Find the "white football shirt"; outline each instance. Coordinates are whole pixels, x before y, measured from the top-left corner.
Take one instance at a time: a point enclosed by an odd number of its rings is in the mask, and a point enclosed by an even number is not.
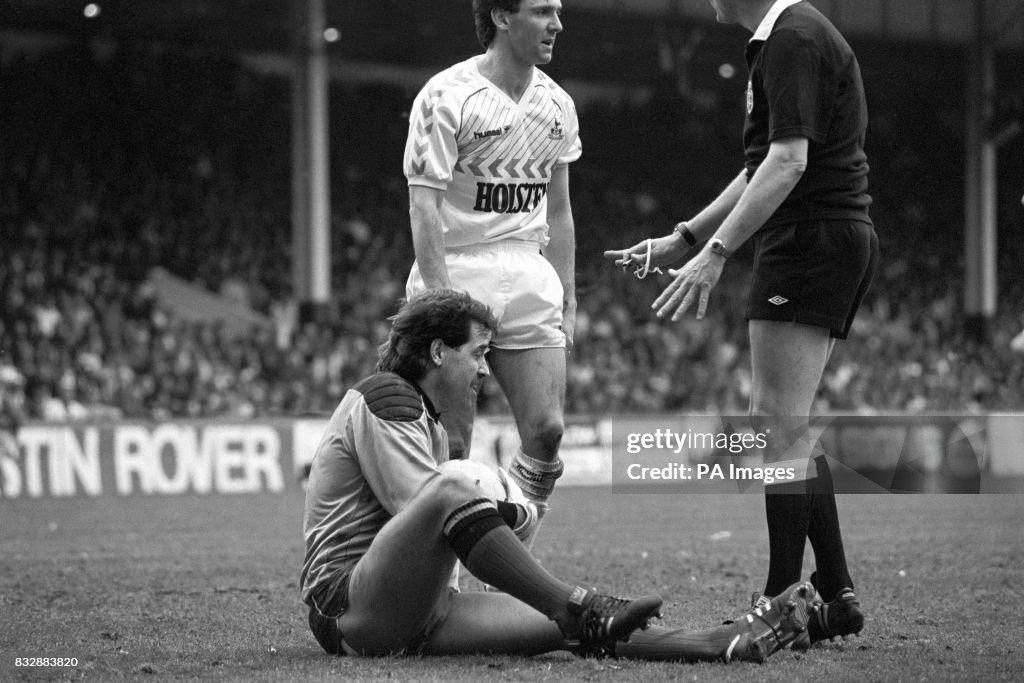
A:
[[[403,164],[409,185],[421,185],[445,191],[441,212],[446,248],[512,239],[537,242],[541,247],[548,243],[546,192],[554,167],[575,161],[581,154],[578,120],[574,105],[569,95],[541,70],[534,68],[532,81],[517,103],[480,73],[476,56],[440,72],[427,83],[414,100]]]

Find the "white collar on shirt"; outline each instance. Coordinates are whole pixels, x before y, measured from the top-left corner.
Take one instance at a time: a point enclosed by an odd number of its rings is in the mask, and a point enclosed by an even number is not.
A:
[[[777,0],[772,6],[752,36],[750,42],[767,40],[780,14],[789,7],[801,1],[802,0]]]

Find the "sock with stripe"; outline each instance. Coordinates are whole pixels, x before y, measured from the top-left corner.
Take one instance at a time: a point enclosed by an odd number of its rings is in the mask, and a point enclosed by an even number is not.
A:
[[[569,600],[575,587],[556,579],[542,567],[513,533],[490,500],[482,498],[469,502],[453,511],[445,521],[443,530],[456,554],[470,572],[480,580],[523,601],[552,619],[565,617]]]

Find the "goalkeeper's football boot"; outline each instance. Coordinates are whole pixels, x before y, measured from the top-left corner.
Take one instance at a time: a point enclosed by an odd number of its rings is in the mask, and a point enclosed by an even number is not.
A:
[[[745,648],[739,656],[733,655],[732,659],[743,659],[755,661],[762,661],[778,650],[787,648],[806,649],[809,645],[807,634],[809,617],[815,593],[813,585],[808,582],[795,583],[773,599],[755,594],[754,605],[751,610],[731,623],[741,640],[733,642],[745,643]]]
[[[595,591],[577,587],[570,598],[568,609],[570,616],[567,624],[561,625],[568,649],[582,657],[613,657],[616,641],[626,641],[635,630],[648,628],[651,618],[661,617],[662,597],[655,595],[649,595],[634,599],[626,599],[600,594]]]
[[[839,637],[845,638],[858,634],[863,630],[864,618],[859,602],[853,590],[849,588],[842,588],[835,599],[829,602],[816,602],[812,607],[808,628],[809,636],[812,643]]]

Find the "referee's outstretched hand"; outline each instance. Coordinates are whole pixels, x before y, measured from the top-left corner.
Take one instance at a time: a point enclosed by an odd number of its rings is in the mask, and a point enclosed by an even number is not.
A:
[[[696,319],[702,319],[705,315],[711,291],[717,283],[724,267],[725,259],[704,248],[698,254],[679,269],[669,269],[668,274],[675,279],[663,291],[652,305],[658,317],[662,318],[671,315],[671,321],[677,321],[696,303]]]
[[[685,250],[680,251],[678,247],[679,240],[673,235],[644,240],[627,249],[604,251],[603,256],[608,259],[613,259],[616,266],[622,267],[625,272],[646,272],[677,261],[681,256],[685,254]]]

